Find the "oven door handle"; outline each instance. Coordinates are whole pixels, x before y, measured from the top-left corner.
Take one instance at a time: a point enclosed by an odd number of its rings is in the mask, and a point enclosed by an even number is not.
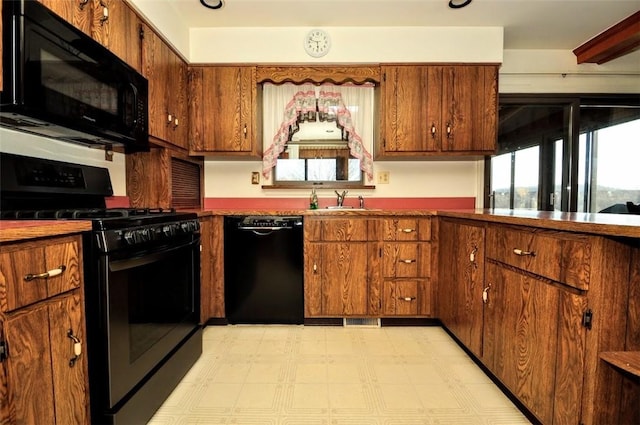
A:
[[[199,249],[200,243],[200,239],[199,237],[188,243],[160,250],[133,256],[128,258],[109,261],[109,270],[115,272],[156,262],[170,256],[175,252],[179,250],[186,249],[190,247]]]

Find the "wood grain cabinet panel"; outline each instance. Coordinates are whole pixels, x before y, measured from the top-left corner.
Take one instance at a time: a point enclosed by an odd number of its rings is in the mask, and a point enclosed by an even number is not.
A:
[[[367,239],[369,220],[362,218],[306,218],[304,226],[304,251],[305,317],[336,317],[365,316],[369,315],[369,288],[373,273],[369,265],[377,263],[370,261],[370,245]]]
[[[482,345],[483,337],[483,298],[485,263],[485,226],[481,223],[470,222],[448,219],[439,219],[439,262],[438,297],[437,302],[438,316],[446,327],[467,347],[478,357],[483,357]]]
[[[588,237],[564,233],[536,230],[515,229],[507,226],[491,226],[487,233],[487,255],[499,261],[571,286],[576,288],[585,290],[589,288],[590,272],[591,248]]]
[[[80,340],[84,350],[86,341],[82,276],[81,237],[76,236],[42,240],[38,242],[25,242],[3,245],[0,257],[0,292],[3,296],[0,323],[0,339],[4,349],[0,363],[0,424],[89,424],[87,361],[85,352],[75,359],[74,342],[69,336],[69,332]],[[39,274],[62,264],[67,266],[61,274],[48,278],[43,275],[27,282],[23,281],[25,274]]]
[[[381,136],[378,141],[375,154],[377,159],[391,159],[399,157],[414,158],[451,153],[460,154],[481,154],[495,151],[497,128],[498,86],[498,68],[494,65],[383,65],[380,70],[383,76],[381,86]]]
[[[382,275],[384,280],[380,297],[381,313],[385,316],[424,316],[428,317],[432,315],[431,254],[431,219],[411,217],[406,218],[386,217],[378,220],[377,224],[381,230],[379,236],[383,241],[378,248],[378,254],[381,258]]]
[[[188,106],[186,101],[187,79],[187,65],[172,49],[164,40],[149,27],[143,24],[141,28],[142,34],[142,73],[148,80],[148,121],[149,135],[183,149],[188,149]]]
[[[261,118],[258,110],[260,103],[260,92],[257,87],[255,66],[202,66],[189,69],[190,80],[189,84],[190,100],[189,104],[190,124],[190,152],[195,155],[204,154],[248,158],[261,158],[262,145],[261,128]]]
[[[200,319],[204,323],[213,318],[225,318],[224,290],[224,268],[223,249],[224,237],[223,224],[224,216],[216,216],[214,217],[203,217],[200,219],[201,233],[201,310]]]
[[[37,0],[41,3],[71,24],[96,40],[135,69],[140,71],[141,65],[140,19],[134,11],[122,0]]]

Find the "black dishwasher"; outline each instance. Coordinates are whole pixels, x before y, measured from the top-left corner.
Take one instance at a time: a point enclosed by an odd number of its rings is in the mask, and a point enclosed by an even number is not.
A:
[[[224,222],[225,308],[227,321],[232,324],[302,324],[304,317],[303,270],[303,221],[301,216],[226,216]]]

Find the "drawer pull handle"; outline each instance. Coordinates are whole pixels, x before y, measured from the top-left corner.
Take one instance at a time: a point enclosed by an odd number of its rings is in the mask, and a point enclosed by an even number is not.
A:
[[[405,233],[410,233],[415,231],[415,229],[409,228],[405,228],[400,230]]]
[[[398,300],[411,302],[412,301],[416,300],[416,297],[399,297]]]
[[[44,279],[57,276],[61,274],[66,270],[66,265],[62,265],[58,267],[60,268],[53,269],[43,273],[37,274],[28,274],[24,276],[24,280],[27,281],[31,281],[35,279]]]
[[[535,252],[533,251],[526,251],[516,248],[514,248],[513,251],[516,255],[523,256],[535,256]]]
[[[417,261],[414,259],[400,259],[399,262],[407,264],[411,264],[412,263]]]
[[[69,360],[69,367],[73,367],[81,354],[82,354],[82,345],[80,340],[73,334],[73,330],[69,329],[67,332],[67,336],[73,341],[74,356]]]

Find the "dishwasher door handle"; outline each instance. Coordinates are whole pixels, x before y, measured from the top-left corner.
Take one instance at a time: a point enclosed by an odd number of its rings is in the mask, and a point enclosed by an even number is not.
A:
[[[275,231],[278,231],[284,229],[282,228],[257,227],[239,227],[239,230],[246,231],[250,231],[255,234],[259,236],[267,236],[271,234]]]

